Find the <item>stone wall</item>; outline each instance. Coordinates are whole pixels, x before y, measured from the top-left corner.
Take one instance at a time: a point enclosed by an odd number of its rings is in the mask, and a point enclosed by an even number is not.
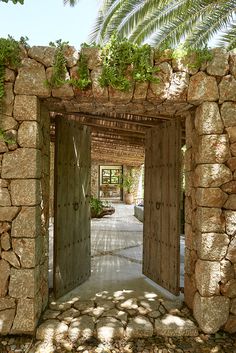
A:
[[[56,112],[79,112],[96,114],[113,113],[124,113],[159,117],[163,115],[168,118],[186,118],[186,210],[185,214],[186,222],[185,300],[193,310],[196,319],[204,332],[215,332],[222,327],[230,332],[236,331],[236,260],[235,256],[236,230],[236,95],[236,54],[219,49],[213,50],[213,61],[198,67],[194,66],[193,57],[174,59],[168,50],[161,56],[154,52],[153,63],[161,69],[157,73],[160,83],[136,83],[129,92],[122,92],[109,88],[101,88],[98,83],[98,78],[101,72],[101,65],[97,49],[85,48],[92,81],[91,88],[84,92],[72,87],[67,83],[61,88],[51,88],[45,85],[45,80],[51,77],[55,48],[34,47],[22,52],[22,64],[17,72],[7,67],[5,78],[5,93],[2,110],[0,114],[0,127],[4,132],[8,142],[0,141],[0,189],[0,222],[1,244],[0,267],[0,333],[33,333],[40,314],[48,301],[47,274],[49,182],[49,122],[46,109]],[[67,47],[66,54],[68,76],[76,76],[78,55],[75,49]]]
[[[42,311],[47,306],[48,286],[47,259],[48,237],[49,165],[49,117],[46,109],[39,105],[39,99],[35,96],[14,96],[13,87],[14,71],[8,71],[8,81],[6,85],[6,97],[4,101],[4,114],[0,115],[1,128],[4,132],[6,143],[1,139],[0,146],[1,173],[0,186],[0,278],[0,334],[17,334],[21,333],[32,334]]]
[[[207,70],[207,74],[204,78],[202,73],[198,73],[190,82],[191,93],[193,98],[198,94],[199,99],[202,88],[202,79],[208,80],[207,88],[209,95],[202,95],[205,101],[198,105],[195,113],[189,114],[186,120],[186,144],[187,150],[185,156],[186,188],[185,211],[185,227],[186,241],[185,264],[185,300],[189,307],[193,309],[194,315],[203,331],[209,333],[214,333],[223,327],[227,331],[236,332],[236,203],[236,99],[235,60],[236,56],[221,52],[220,60],[214,60]]]

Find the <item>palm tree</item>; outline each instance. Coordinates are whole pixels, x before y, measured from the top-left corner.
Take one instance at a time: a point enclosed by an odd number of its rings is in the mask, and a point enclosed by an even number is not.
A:
[[[80,0],[63,0],[64,4],[65,5],[69,4],[71,6],[75,6],[78,2]]]
[[[133,42],[140,44],[149,38],[152,45],[160,47],[175,46],[181,43],[188,47],[204,47],[212,39],[218,38],[218,45],[224,46],[232,50],[236,45],[236,0],[103,0],[103,3],[99,11],[93,31],[91,34],[91,40],[101,44],[106,43],[115,31],[122,38],[127,37]]]

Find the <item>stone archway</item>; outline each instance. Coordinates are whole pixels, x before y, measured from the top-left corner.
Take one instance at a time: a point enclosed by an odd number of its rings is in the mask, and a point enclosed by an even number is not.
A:
[[[231,332],[235,331],[236,313],[235,239],[236,216],[236,118],[236,55],[219,49],[213,51],[214,56],[211,62],[199,68],[184,60],[168,58],[168,51],[161,57],[154,57],[154,64],[160,67],[160,84],[136,84],[130,92],[126,93],[109,88],[102,89],[98,84],[100,69],[97,50],[85,49],[89,58],[88,63],[92,80],[92,88],[85,92],[73,89],[68,85],[52,90],[45,86],[45,80],[51,73],[54,54],[54,48],[34,47],[24,53],[21,66],[17,73],[7,67],[5,82],[6,93],[3,102],[3,111],[0,117],[1,128],[13,141],[9,143],[1,142],[1,191],[0,198],[1,244],[2,250],[0,260],[0,334],[15,333],[33,333],[41,313],[47,304],[48,297],[47,274],[47,231],[49,196],[49,111],[64,114],[88,114],[92,115],[114,114],[114,122],[118,113],[120,119],[125,118],[127,113],[146,118],[163,119],[182,118],[186,120],[186,204],[185,231],[186,235],[185,286],[185,301],[192,310],[203,332],[214,333],[222,327]],[[73,76],[78,56],[74,49],[70,48],[67,54],[68,73]]]

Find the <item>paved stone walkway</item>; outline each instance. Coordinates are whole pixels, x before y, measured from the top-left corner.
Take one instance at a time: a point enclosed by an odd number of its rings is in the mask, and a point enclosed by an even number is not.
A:
[[[163,291],[152,283],[148,282],[141,272],[142,224],[133,218],[131,206],[116,205],[117,210],[116,214],[106,219],[92,221],[92,272],[91,279],[56,302],[51,299],[49,307],[45,312],[36,333],[36,339],[5,337],[0,343],[0,353],[54,353],[58,352],[113,353],[117,352],[124,353],[138,352],[147,353],[168,353],[177,352],[216,353],[220,352],[231,353],[236,353],[235,335],[218,334],[212,336],[201,334],[189,311],[180,298],[167,297]]]

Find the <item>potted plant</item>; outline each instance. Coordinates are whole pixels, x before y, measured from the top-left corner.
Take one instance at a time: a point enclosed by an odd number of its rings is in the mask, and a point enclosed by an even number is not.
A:
[[[122,186],[125,191],[124,200],[126,204],[133,204],[134,200],[133,191],[134,193],[134,184],[135,180],[132,174],[132,171],[129,172],[131,173],[122,176]]]

